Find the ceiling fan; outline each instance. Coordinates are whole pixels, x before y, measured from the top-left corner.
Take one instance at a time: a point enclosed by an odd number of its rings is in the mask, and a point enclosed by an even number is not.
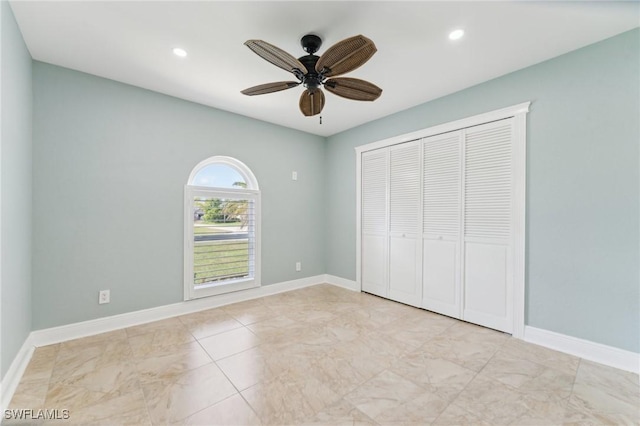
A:
[[[314,55],[320,48],[322,41],[320,37],[311,33],[301,38],[301,45],[308,54],[297,59],[281,49],[262,40],[248,40],[244,44],[261,57],[274,65],[294,74],[298,81],[286,81],[263,84],[245,89],[240,93],[251,96],[275,92],[292,88],[302,84],[306,89],[300,97],[299,106],[304,116],[314,116],[321,112],[325,103],[325,98],[321,86],[333,94],[349,99],[363,101],[374,101],[381,95],[382,89],[367,81],[354,78],[334,78],[349,72],[359,67],[365,63],[374,55],[377,50],[373,41],[361,35],[354,36],[341,41],[332,46],[321,56]]]

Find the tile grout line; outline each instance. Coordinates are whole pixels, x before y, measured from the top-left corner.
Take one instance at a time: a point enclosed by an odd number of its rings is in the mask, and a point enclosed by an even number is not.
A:
[[[136,379],[139,391],[143,394],[142,395],[147,416],[151,425],[154,424],[148,402],[147,397],[142,386],[140,378],[140,374],[137,363],[136,364],[134,355],[133,348],[130,341],[130,337],[127,332],[127,327],[124,330],[128,345],[131,352],[131,359],[130,361],[133,365],[136,375]]]
[[[507,342],[510,339],[508,338],[501,344],[497,348],[491,356],[482,367],[475,374],[467,383],[456,395],[450,402],[447,406],[438,416],[433,423],[436,423],[437,421],[448,408],[456,402],[459,397],[470,385],[481,373],[498,352]],[[470,415],[475,417],[479,417],[478,415],[466,409],[466,407],[459,404],[455,404],[455,406],[463,410]],[[456,365],[460,364],[455,363]],[[462,366],[460,367],[467,368]]]
[[[568,413],[569,408],[569,404],[572,399],[574,395],[574,390],[577,379],[578,374],[583,361],[583,358],[578,358],[578,365],[577,365],[572,384],[571,389],[571,390],[567,399],[567,404],[565,408],[564,416],[563,417],[563,421],[565,421]]]
[[[236,391],[236,395],[239,395],[244,401],[247,405],[254,413],[258,419],[262,422],[262,420],[258,414],[253,406],[247,401],[245,397],[235,384],[226,373],[218,364],[209,353],[202,345],[199,339],[196,338],[196,340],[200,346],[207,354],[212,361],[212,363],[216,366],[226,379],[234,388]],[[245,352],[258,346],[258,345],[220,359],[221,360],[225,359],[238,354]],[[228,397],[198,411],[199,412],[209,408],[233,396],[232,395]],[[251,332],[251,331],[246,325],[242,324],[242,327],[246,329]],[[190,414],[187,418],[192,416]],[[239,329],[239,327],[233,330]],[[247,388],[248,389],[254,385]],[[191,414],[195,415],[196,413]]]

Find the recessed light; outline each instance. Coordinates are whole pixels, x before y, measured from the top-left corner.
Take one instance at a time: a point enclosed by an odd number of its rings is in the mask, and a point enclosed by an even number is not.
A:
[[[457,40],[463,37],[464,35],[464,30],[460,29],[456,29],[449,34],[449,38],[452,40]]]
[[[185,57],[187,56],[187,52],[184,49],[180,48],[174,48],[173,51],[174,54],[179,57]]]

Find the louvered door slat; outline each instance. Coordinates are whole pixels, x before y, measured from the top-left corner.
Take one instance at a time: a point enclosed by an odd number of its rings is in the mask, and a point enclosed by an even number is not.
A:
[[[459,235],[460,211],[460,179],[461,169],[460,146],[460,133],[456,133],[424,139],[423,145],[423,155],[424,159],[423,174],[423,233],[430,234],[455,236]]]
[[[492,238],[504,238],[509,236],[511,227],[511,167],[511,127],[508,122],[500,126],[487,129],[469,129],[465,139],[465,236]]]
[[[378,152],[376,151],[370,153],[364,154],[362,158],[362,228],[364,233],[382,233],[386,232],[386,207],[387,181],[387,150]]]
[[[418,143],[404,144],[399,148],[393,148],[390,152],[390,232],[414,234],[418,233],[418,227],[420,191],[420,147]]]

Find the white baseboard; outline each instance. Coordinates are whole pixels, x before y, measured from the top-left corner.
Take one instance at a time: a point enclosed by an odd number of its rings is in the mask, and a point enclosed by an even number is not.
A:
[[[0,394],[1,414],[7,408],[36,347],[44,346],[142,324],[222,306],[302,288],[327,282],[324,274],[310,277],[263,286],[247,290],[183,302],[122,314],[45,329],[32,331],[16,356],[0,385]]]
[[[253,299],[319,284],[325,282],[325,274],[278,283],[240,291],[198,299],[132,312],[40,330],[33,331],[30,336],[32,344],[37,347],[53,344],[151,322],[182,315]]]
[[[29,335],[16,355],[0,384],[0,413],[3,413],[8,408],[12,398],[26,369],[33,354],[35,348],[31,339],[31,335]]]
[[[357,285],[356,281],[350,280],[329,274],[325,274],[325,282],[333,285],[353,291],[360,291],[360,289]]]
[[[528,342],[532,343],[602,364],[623,370],[632,372],[637,374],[640,373],[640,354],[570,336],[529,326],[525,326],[524,340]]]
[[[6,409],[32,356],[35,347],[44,346],[164,319],[293,290],[303,288],[322,283],[326,283],[354,291],[360,291],[355,281],[331,275],[325,274],[260,287],[241,291],[168,305],[61,326],[31,332],[13,361],[0,385],[0,401],[2,412]],[[596,362],[636,373],[640,373],[640,354],[533,327],[526,326],[523,340]]]

